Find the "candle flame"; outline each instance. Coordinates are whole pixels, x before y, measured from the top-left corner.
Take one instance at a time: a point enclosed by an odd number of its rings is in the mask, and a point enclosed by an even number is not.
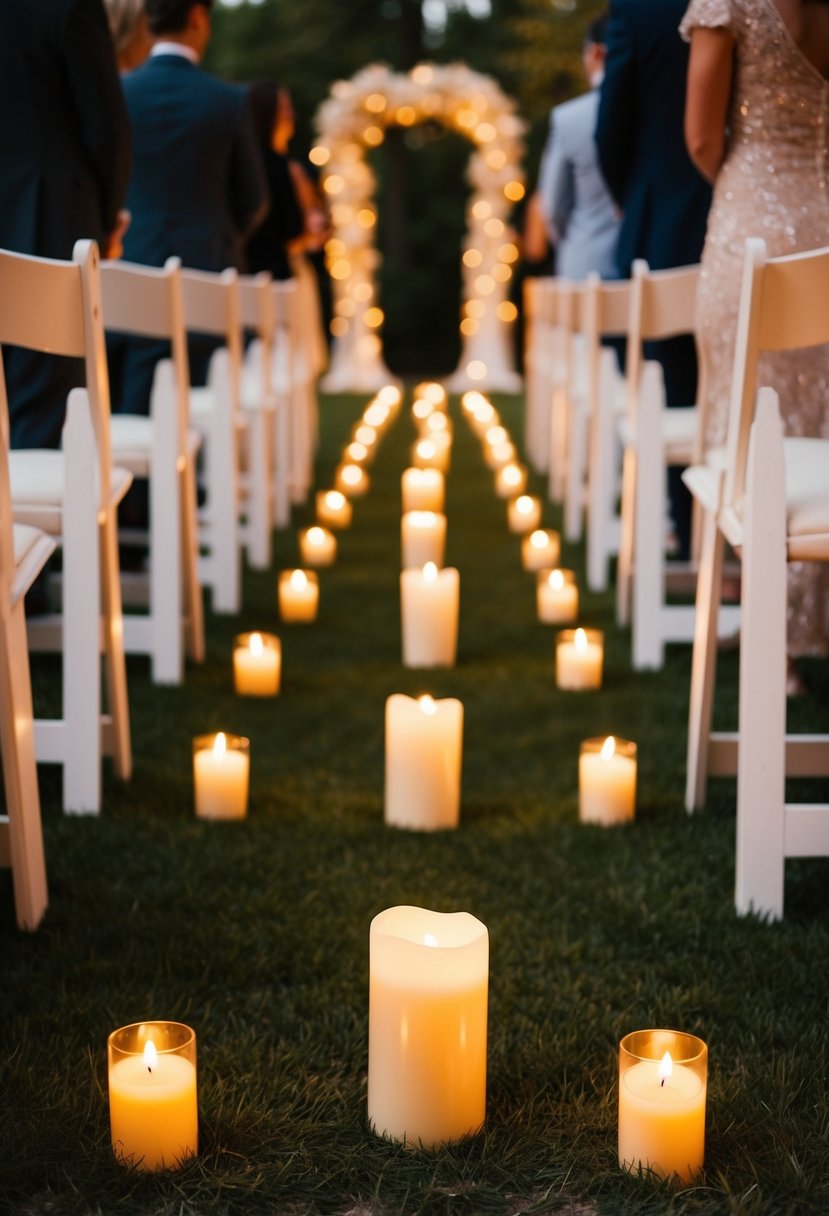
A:
[[[424,945],[431,947],[437,947],[438,945],[437,939],[430,933],[426,933],[424,936]]]
[[[445,414],[439,411],[431,414],[427,419],[426,426],[432,431],[437,432],[441,432],[448,429],[448,421]]]
[[[332,509],[339,510],[345,505],[345,496],[339,491],[334,490],[328,492],[325,497],[326,505]]]
[[[531,545],[536,548],[541,549],[546,547],[548,543],[548,537],[546,531],[540,529],[535,531],[531,534],[530,541]]]
[[[522,514],[527,514],[531,512],[533,508],[533,500],[531,496],[523,495],[516,500],[516,510]]]
[[[582,653],[586,652],[588,645],[588,641],[586,633],[583,628],[577,628],[575,632],[574,641],[574,645],[577,652]]]
[[[319,545],[325,542],[326,536],[325,530],[321,527],[317,526],[313,526],[308,529],[307,536],[308,541],[313,545]]]
[[[436,447],[432,440],[426,439],[418,442],[416,449],[418,455],[424,459],[432,459],[436,454]]]
[[[672,1059],[670,1052],[666,1051],[659,1064],[658,1075],[660,1079],[660,1084],[664,1085],[665,1081],[671,1077],[673,1069]]]
[[[549,586],[555,591],[559,591],[563,589],[565,581],[562,571],[557,569],[551,572],[548,579]]]
[[[221,760],[226,753],[227,747],[227,742],[225,732],[218,732],[214,740],[213,751],[213,755],[215,759]]]
[[[615,754],[616,746],[615,738],[612,736],[607,737],[602,746],[600,753],[601,759],[607,761],[611,759]]]
[[[433,562],[427,562],[422,569],[423,578],[425,582],[432,583],[436,581],[438,573],[437,565]]]
[[[429,715],[434,715],[437,711],[437,706],[432,696],[428,694],[423,694],[418,699],[418,703],[422,712]]]
[[[360,442],[356,440],[347,446],[347,453],[352,461],[359,462],[366,459],[368,452],[366,447]]]
[[[300,569],[296,569],[291,573],[290,580],[290,584],[296,591],[301,591],[306,589],[308,582],[306,573]]]
[[[520,483],[521,479],[521,470],[515,465],[506,465],[503,471],[503,478],[506,483],[516,485]]]
[[[152,1072],[157,1063],[157,1050],[153,1041],[150,1038],[145,1045],[143,1055],[144,1064],[148,1071]]]
[[[261,657],[264,649],[262,635],[257,632],[251,634],[249,641],[249,650],[251,654],[256,657]]]
[[[355,486],[362,480],[363,472],[359,466],[352,464],[347,464],[342,467],[341,474],[341,478],[344,483],[348,485]]]

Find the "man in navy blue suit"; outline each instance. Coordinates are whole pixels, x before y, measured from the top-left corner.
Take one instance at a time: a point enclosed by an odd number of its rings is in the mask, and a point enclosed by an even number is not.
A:
[[[125,260],[160,267],[170,255],[179,255],[185,267],[213,271],[241,265],[244,241],[268,211],[267,185],[248,110],[246,91],[203,72],[198,66],[211,35],[211,0],[146,0],[145,9],[150,31],[155,40],[149,60],[122,79],[134,140],[134,165],[126,202],[133,218],[123,243]],[[161,354],[158,344],[143,344],[116,338],[109,343],[114,408],[123,412],[147,413],[154,366]],[[209,350],[191,344],[191,378],[197,383],[204,381]]]
[[[596,138],[602,174],[623,215],[617,250],[617,267],[621,278],[628,278],[634,258],[644,258],[653,270],[698,263],[703,244],[712,190],[693,166],[686,151],[683,127],[688,48],[677,31],[688,0],[610,0],[605,75],[601,88]],[[685,406],[694,403],[696,391],[696,355],[692,337],[684,336],[654,345],[646,354],[662,363],[668,405]],[[669,493],[678,541],[677,557],[687,557],[690,532],[690,498],[680,479],[680,468],[669,469]]]
[[[0,15],[0,247],[26,254],[69,260],[76,239],[95,238],[103,255],[119,253],[119,222],[130,166],[130,131],[117,72],[114,47],[101,0],[1,0]],[[67,393],[84,382],[83,362],[8,347],[3,352],[10,412],[11,443],[18,448],[60,447]]]

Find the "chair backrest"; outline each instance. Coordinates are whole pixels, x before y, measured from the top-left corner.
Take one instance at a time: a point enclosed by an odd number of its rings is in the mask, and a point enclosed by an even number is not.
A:
[[[104,262],[101,269],[104,328],[144,337],[166,339],[170,342],[177,403],[177,421],[180,451],[185,439],[188,417],[189,368],[184,316],[184,309],[180,259],[171,256],[162,269],[118,261]]]
[[[239,379],[242,362],[242,326],[238,278],[238,273],[235,269],[229,268],[220,273],[216,273],[186,269],[182,270],[182,283],[186,331],[222,337],[229,356],[231,375],[231,391],[235,396],[233,403],[234,411],[238,406]]]
[[[662,340],[684,334],[693,335],[696,341],[696,302],[700,271],[699,264],[651,272],[645,260],[637,259],[632,266],[632,287],[627,335],[626,370],[629,415],[634,418],[644,360],[643,342]],[[697,400],[703,400],[704,384],[704,369],[702,361],[698,360]]]
[[[749,439],[757,392],[757,362],[762,352],[802,349],[829,343],[829,247],[767,259],[765,242],[759,238],[749,238],[746,242],[744,266],[735,344],[735,358],[729,409],[724,506],[734,505],[744,493]]]
[[[602,281],[597,273],[593,272],[586,278],[579,318],[579,329],[585,339],[586,351],[586,372],[588,397],[594,409],[598,402],[601,339],[605,337],[621,337],[627,335],[633,287],[630,280],[614,281]]]
[[[238,282],[241,320],[244,328],[253,332],[260,346],[258,366],[262,382],[259,390],[265,399],[271,395],[271,363],[276,334],[276,305],[272,285],[272,276],[267,272],[261,272],[253,276],[240,275]]]
[[[90,402],[92,422],[97,448],[101,502],[108,498],[110,485],[110,398],[102,316],[99,251],[94,241],[82,240],[75,243],[71,261],[47,259],[0,250],[0,345],[14,345],[46,353],[83,359],[85,364],[86,391]]]
[[[12,503],[8,462],[9,442],[9,422],[3,363],[0,358],[0,616],[7,620],[11,610],[11,588],[15,571],[15,562],[12,523]]]

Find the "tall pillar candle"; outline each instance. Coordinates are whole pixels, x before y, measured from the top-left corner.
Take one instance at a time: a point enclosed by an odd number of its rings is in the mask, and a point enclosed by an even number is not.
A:
[[[445,498],[445,476],[440,470],[411,467],[405,470],[401,479],[402,509],[403,513],[414,511],[430,511],[443,514]]]
[[[485,925],[466,912],[440,913],[403,905],[386,910],[373,919],[370,930],[370,958],[368,1120],[376,1133],[415,1147],[430,1148],[479,1131],[485,1120],[488,975],[488,933]]]
[[[581,745],[579,761],[579,817],[582,822],[610,825],[630,821],[635,813],[637,770],[637,748],[634,742],[609,736],[585,740]]]
[[[196,1058],[196,1037],[191,1028],[176,1022],[147,1022],[124,1027],[111,1033],[108,1040],[108,1076],[111,1140],[115,1156],[123,1163],[140,1170],[153,1171],[176,1168],[198,1153],[198,1114]]]
[[[440,513],[427,511],[413,511],[403,515],[401,519],[401,534],[402,564],[403,568],[422,567],[430,561],[439,568],[443,566],[446,535],[446,516]]]
[[[672,1178],[683,1184],[691,1183],[703,1168],[704,1154],[708,1054],[706,1044],[696,1036],[672,1030],[644,1030],[628,1034],[621,1040],[619,1054],[618,1160],[621,1168],[631,1171],[648,1170],[659,1178]]]
[[[456,660],[459,610],[459,571],[453,568],[438,569],[431,561],[421,569],[413,568],[402,570],[400,579],[401,593],[402,653],[404,667],[415,667],[454,666]]]
[[[416,699],[402,694],[393,694],[386,701],[385,724],[385,823],[391,826],[421,830],[451,829],[457,826],[460,810],[463,721],[463,704],[454,697],[436,700],[427,694]]]

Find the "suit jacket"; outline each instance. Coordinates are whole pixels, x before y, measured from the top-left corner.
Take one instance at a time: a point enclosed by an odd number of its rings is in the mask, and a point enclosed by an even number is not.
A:
[[[677,31],[688,0],[610,0],[605,75],[601,90],[596,137],[601,168],[612,195],[624,213],[617,254],[618,272],[627,278],[633,259],[644,256],[653,270],[693,263],[700,259],[712,191],[688,159],[683,130],[688,48]]]
[[[552,112],[547,146],[543,157],[539,180],[542,212],[555,243],[557,272],[566,278],[579,281],[595,270],[604,278],[616,278],[615,254],[620,222],[620,216],[601,174],[594,137],[599,98],[598,92],[594,90],[556,107]]]
[[[101,0],[2,0],[0,7],[0,161],[2,176],[0,190],[0,246],[19,252],[66,259],[78,238],[94,238],[100,243],[113,228],[125,194],[130,163],[130,133],[110,32]]]
[[[124,259],[160,267],[170,255],[178,255],[186,267],[217,272],[229,266],[241,267],[243,242],[249,231],[265,214],[267,207],[267,184],[247,109],[245,90],[216,79],[176,53],[151,56],[141,67],[123,78],[124,92],[134,136],[134,167],[126,200],[133,219],[124,242]]]

